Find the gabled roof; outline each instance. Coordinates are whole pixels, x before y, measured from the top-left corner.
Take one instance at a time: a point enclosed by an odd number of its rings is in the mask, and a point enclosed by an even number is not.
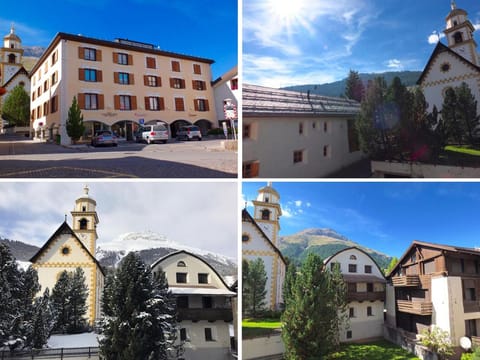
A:
[[[279,256],[282,261],[286,266],[286,261],[280,251],[273,243],[259,226],[253,218],[248,212],[245,208],[242,211],[242,221],[252,223],[261,234],[264,239],[272,248]]]
[[[400,257],[398,262],[392,270],[386,276],[387,278],[391,276],[398,268],[402,262],[414,247],[422,247],[429,248],[442,251],[446,251],[452,253],[472,255],[480,256],[480,250],[475,248],[460,247],[456,246],[446,245],[433,243],[414,240],[401,257]]]
[[[230,288],[226,283],[222,276],[205,260],[201,257],[197,255],[184,250],[180,250],[180,251],[173,252],[159,259],[151,265],[152,269],[168,258],[178,255],[184,254],[195,258],[202,262],[210,268],[218,277],[221,281],[224,286],[228,289],[230,289]]]
[[[68,224],[65,220],[62,224],[49,239],[42,247],[29,261],[34,263],[50,245],[54,241],[55,241],[60,234],[67,233],[71,234],[74,238],[79,244],[83,250],[85,250],[90,257],[96,264],[104,276],[105,274],[100,264],[94,256],[90,252]]]
[[[27,70],[22,66],[21,66],[17,72],[4,84],[3,83],[3,87],[5,87],[9,85],[17,76],[23,73],[27,78],[29,78],[29,74]]]
[[[343,98],[330,97],[307,93],[278,89],[246,84],[243,84],[242,91],[242,97],[243,101],[242,108],[243,115],[254,116],[262,115],[267,116],[290,116],[294,115],[311,116],[319,116],[323,115],[334,116],[353,116],[359,113],[360,109],[360,105],[357,101]]]
[[[480,67],[474,64],[465,58],[461,56],[447,46],[440,42],[438,42],[423,71],[417,82],[417,85],[421,85],[421,84],[427,75],[429,71],[436,56],[441,53],[446,52],[450,54],[456,58],[460,61],[468,65],[473,68],[473,70],[480,72]]]

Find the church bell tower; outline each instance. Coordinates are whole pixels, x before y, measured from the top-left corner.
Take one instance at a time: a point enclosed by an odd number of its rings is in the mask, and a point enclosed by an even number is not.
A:
[[[277,245],[277,238],[280,228],[279,219],[282,214],[280,203],[280,197],[277,191],[272,187],[272,183],[270,181],[266,186],[259,189],[257,199],[253,201],[254,207],[254,219],[274,245]]]
[[[453,0],[451,2],[451,10],[446,19],[446,28],[444,31],[448,43],[448,47],[464,58],[476,65],[480,65],[477,52],[477,45],[474,39],[473,32],[474,34],[475,29],[471,22],[468,20],[466,11],[462,9],[457,8],[456,2]]]
[[[89,190],[88,186],[84,186],[84,194],[76,200],[74,210],[71,212],[73,223],[72,229],[92,255],[95,256],[96,246],[96,241],[98,237],[96,229],[99,222],[98,216],[96,210],[96,202],[89,194]]]

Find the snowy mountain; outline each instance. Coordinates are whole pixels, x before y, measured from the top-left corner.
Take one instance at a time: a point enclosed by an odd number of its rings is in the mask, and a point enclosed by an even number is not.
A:
[[[182,245],[168,239],[163,235],[148,231],[146,232],[126,233],[109,242],[103,243],[97,246],[96,257],[103,267],[116,267],[121,260],[131,251],[137,252],[144,262],[150,265],[159,259],[173,252],[184,250],[192,253],[201,257],[215,269],[227,281],[229,285],[235,281],[237,277],[237,264],[231,259],[225,256],[200,249]]]

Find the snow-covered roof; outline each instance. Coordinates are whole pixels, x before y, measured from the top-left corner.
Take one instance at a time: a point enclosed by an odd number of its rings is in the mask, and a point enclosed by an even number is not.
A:
[[[174,295],[214,295],[235,296],[236,293],[225,289],[221,289],[201,287],[168,287]]]

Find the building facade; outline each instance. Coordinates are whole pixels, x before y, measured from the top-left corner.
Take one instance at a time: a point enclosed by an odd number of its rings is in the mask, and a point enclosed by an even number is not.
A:
[[[341,331],[340,338],[340,342],[359,341],[383,337],[384,314],[385,300],[385,286],[386,280],[381,270],[369,254],[358,248],[354,247],[349,247],[340,251],[326,259],[325,264],[326,269],[333,269],[334,266],[339,266],[343,277],[348,289],[347,295],[349,316],[348,325]]]
[[[85,137],[90,137],[96,130],[111,129],[122,139],[131,140],[135,131],[140,124],[150,124],[163,123],[169,128],[171,137],[175,137],[177,129],[183,125],[196,124],[205,132],[216,125],[216,116],[213,91],[211,83],[211,68],[212,60],[163,51],[149,44],[120,39],[108,41],[63,33],[58,33],[31,72],[31,125],[36,139],[49,140],[59,140],[63,144],[70,143],[65,125],[69,109],[75,96],[81,109],[87,129]]]
[[[325,177],[361,159],[362,157],[355,128],[355,118],[360,108],[356,101],[275,89],[243,84],[242,103],[243,129],[243,177],[304,178]]]
[[[475,28],[468,19],[466,11],[461,9],[457,8],[455,1],[452,1],[450,13],[446,16],[446,26],[444,33],[447,40],[447,45],[438,42],[426,66],[417,83],[422,89],[429,106],[429,112],[436,106],[437,110],[441,111],[446,89],[452,87],[458,87],[464,82],[469,86],[478,104],[477,112],[480,112],[480,63],[477,46],[474,36]]]
[[[418,334],[425,328],[436,326],[448,332],[453,344],[458,346],[461,337],[467,336],[478,342],[477,336],[480,336],[480,305],[478,301],[480,293],[480,251],[476,249],[443,245],[414,241],[400,259],[397,265],[388,275],[386,324],[390,327],[401,329],[409,333]]]
[[[42,247],[30,260],[34,269],[38,272],[38,277],[41,288],[40,293],[44,292],[47,287],[52,291],[60,275],[64,270],[72,272],[79,267],[83,269],[88,290],[87,305],[87,317],[89,325],[93,325],[101,316],[101,299],[103,292],[105,275],[95,256],[97,233],[96,228],[99,221],[96,209],[96,201],[88,195],[89,189],[85,187],[85,193],[76,200],[74,210],[72,211],[73,225],[71,226],[65,221]]]
[[[280,228],[279,218],[282,214],[280,204],[280,197],[277,191],[273,188],[271,182],[268,185],[259,189],[257,199],[253,201],[254,207],[254,214],[251,216],[245,208],[242,212],[242,258],[250,261],[259,258],[263,260],[267,277],[266,290],[267,290],[265,299],[266,307],[272,310],[280,310],[283,304],[283,287],[286,269],[286,263],[278,247],[278,235]]]
[[[187,360],[201,360],[205,359],[216,360],[232,359],[231,340],[233,336],[230,332],[233,319],[232,297],[236,296],[235,292],[231,291],[222,278],[207,262],[196,255],[182,250],[165,256],[152,265],[153,272],[164,271],[169,285],[169,289],[176,298],[177,302],[177,319],[179,323],[179,340],[184,342],[185,353],[183,357]]]
[[[233,120],[236,125],[238,118],[238,100],[240,96],[238,73],[238,69],[236,65],[235,67],[214,81],[212,85],[214,90],[215,106],[217,117],[220,127],[225,121],[228,127],[232,126],[230,120],[227,116],[226,111],[232,111],[235,117]],[[226,106],[230,106],[227,109]]]

